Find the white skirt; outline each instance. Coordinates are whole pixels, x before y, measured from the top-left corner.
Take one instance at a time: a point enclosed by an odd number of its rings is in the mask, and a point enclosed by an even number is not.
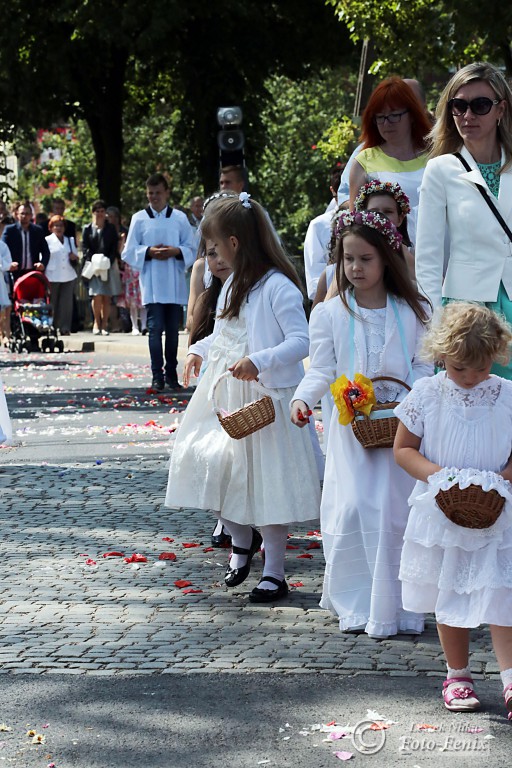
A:
[[[320,502],[320,481],[312,441],[317,436],[308,429],[299,429],[290,422],[289,404],[296,387],[277,389],[282,398],[273,400],[276,413],[275,422],[245,438],[234,440],[221,427],[208,396],[212,383],[233,364],[247,354],[244,320],[228,322],[211,347],[207,367],[188,406],[173,447],[165,504],[169,507],[208,509],[220,512],[225,519],[239,523],[259,526],[309,521],[318,518]],[[219,406],[231,413],[262,396],[251,384],[229,377],[219,385]]]
[[[418,482],[410,500],[413,504],[405,534],[400,570],[404,607],[413,611],[435,612],[437,621],[450,626],[472,628],[484,623],[512,627],[512,487],[496,473],[464,469],[445,468],[430,478],[428,484]],[[496,489],[506,499],[503,511],[494,525],[485,529],[469,529],[451,522],[436,504],[435,497],[439,489],[446,490],[458,480],[461,488],[473,483],[480,485],[486,491]]]
[[[12,440],[12,428],[5,396],[3,383],[0,377],[0,443],[10,443]]]

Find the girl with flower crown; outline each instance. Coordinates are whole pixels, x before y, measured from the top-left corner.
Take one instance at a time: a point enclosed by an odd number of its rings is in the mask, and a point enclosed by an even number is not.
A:
[[[354,202],[355,211],[365,211],[378,212],[385,216],[395,225],[402,237],[401,249],[408,267],[410,275],[413,280],[415,275],[414,262],[414,256],[411,249],[413,245],[409,236],[407,225],[407,216],[411,211],[409,199],[398,182],[384,182],[377,180],[372,180],[361,187]]]
[[[284,569],[288,524],[318,518],[320,498],[320,467],[315,459],[316,434],[313,427],[299,438],[288,417],[288,402],[304,372],[302,361],[308,354],[308,330],[298,276],[278,241],[264,209],[244,192],[239,195],[220,193],[206,205],[200,233],[233,272],[225,282],[219,298],[219,308],[212,334],[190,346],[185,365],[183,381],[186,387],[192,374],[198,376],[203,360],[207,360],[207,367],[188,406],[173,449],[166,498],[166,506],[212,510],[232,538],[232,555],[223,581],[230,588],[239,587],[249,576],[252,558],[264,543],[265,559],[262,579],[249,595],[250,602],[268,603],[284,597],[288,592]],[[274,400],[275,422],[239,440],[232,439],[222,428],[211,402],[212,389],[221,375],[230,372],[219,385],[219,404],[230,414],[261,398],[261,384]],[[318,447],[317,457],[323,461]]]
[[[406,388],[396,381],[377,381],[373,387],[370,379],[380,376],[393,377],[411,387],[414,379],[433,374],[432,366],[418,361],[417,351],[429,318],[429,305],[420,298],[409,277],[401,250],[402,239],[396,228],[388,219],[377,213],[353,212],[342,214],[338,224],[338,243],[336,249],[336,272],[340,295],[315,307],[310,318],[310,367],[294,395],[291,408],[291,421],[301,428],[305,423],[304,416],[331,387],[337,407],[331,418],[321,510],[321,524],[326,567],[321,605],[337,616],[341,631],[364,631],[373,637],[382,638],[401,632],[422,632],[424,616],[403,611],[398,575],[403,536],[408,516],[407,500],[413,486],[412,480],[395,464],[391,448],[368,449],[358,442],[350,426],[356,408],[368,412],[372,402],[394,402],[405,397]]]

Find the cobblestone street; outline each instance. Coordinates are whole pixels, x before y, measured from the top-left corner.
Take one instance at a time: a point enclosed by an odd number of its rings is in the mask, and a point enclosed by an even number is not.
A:
[[[258,556],[248,581],[232,592],[222,584],[229,550],[211,550],[212,519],[208,513],[185,509],[174,512],[163,507],[171,434],[186,404],[186,397],[174,398],[165,392],[159,397],[147,390],[149,371],[142,344],[141,356],[82,353],[1,357],[0,366],[14,428],[14,446],[0,449],[0,472],[2,492],[0,558],[0,671],[11,676],[69,675],[122,678],[175,675],[269,673],[327,679],[394,680],[393,689],[407,681],[435,678],[436,691],[445,670],[432,616],[421,637],[402,636],[382,641],[339,632],[336,619],[318,607],[323,573],[323,557],[318,534],[304,527],[292,530],[287,557],[287,579],[291,586],[289,598],[272,607],[253,605],[246,599],[262,568]],[[476,679],[486,678],[498,703],[499,675],[486,628],[472,632],[472,666]],[[147,558],[147,562],[128,562],[135,553]]]

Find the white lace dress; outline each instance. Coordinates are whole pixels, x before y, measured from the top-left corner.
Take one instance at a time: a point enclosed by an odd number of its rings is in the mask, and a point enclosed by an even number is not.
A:
[[[188,406],[173,447],[165,505],[169,507],[183,507],[221,511],[223,517],[241,524],[266,525],[308,521],[318,518],[320,502],[320,481],[309,429],[299,430],[289,420],[289,404],[296,387],[281,388],[277,391],[283,396],[274,402],[276,418],[274,423],[241,440],[232,439],[222,428],[208,398],[211,385],[222,373],[248,353],[245,307],[239,317],[226,322],[213,342],[208,355],[208,365]],[[230,377],[219,385],[219,406],[230,413],[261,397],[261,393],[245,382]]]
[[[373,636],[395,635],[399,631],[422,632],[424,624],[423,616],[403,610],[398,576],[403,537],[409,511],[407,501],[415,482],[394,461],[391,449],[366,450],[358,443],[350,427],[339,426],[335,410],[331,423],[321,511],[321,524],[326,568],[320,605],[338,616],[341,630],[361,628]],[[366,376],[373,379],[386,368],[383,360],[386,314],[386,308],[370,310],[358,307],[357,311],[364,320],[367,355]],[[403,395],[403,389],[391,382],[376,383],[374,388],[378,402],[391,402]]]
[[[497,474],[506,464],[512,451],[512,382],[493,376],[471,390],[459,388],[442,372],[434,377],[418,381],[411,392],[395,411],[408,430],[422,439],[421,453],[444,468],[430,477],[428,483],[417,482],[410,499],[412,507],[406,531],[400,571],[404,605],[411,610],[435,612],[438,622],[457,627],[475,627],[482,623],[512,626],[512,486]],[[494,525],[482,530],[467,529],[450,522],[435,503],[435,496],[440,488],[446,489],[457,482],[463,487],[475,482],[487,490],[495,488],[507,499],[502,513]]]

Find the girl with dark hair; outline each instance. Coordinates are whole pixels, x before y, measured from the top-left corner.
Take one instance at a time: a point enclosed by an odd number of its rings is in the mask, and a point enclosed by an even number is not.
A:
[[[411,278],[414,280],[414,256],[410,249],[413,245],[409,236],[407,224],[407,215],[411,213],[409,199],[397,182],[383,182],[376,179],[364,185],[360,190],[354,202],[355,211],[367,211],[380,213],[388,218],[397,228],[402,237],[401,249],[408,267]]]
[[[400,382],[412,387],[413,379],[431,374],[433,369],[418,360],[418,349],[429,317],[428,306],[418,294],[409,277],[401,250],[401,237],[394,225],[380,214],[364,212],[341,213],[337,228],[336,275],[340,295],[315,307],[310,318],[310,368],[293,396],[291,419],[299,428],[304,425],[303,415],[331,388],[336,405],[331,418],[321,510],[322,535],[326,567],[321,605],[338,617],[341,630],[366,632],[373,637],[384,638],[401,632],[420,633],[423,629],[423,615],[403,611],[398,577],[403,534],[408,516],[408,498],[414,483],[394,462],[391,448],[366,449],[358,441],[349,425],[354,414],[348,408],[353,389],[360,385],[365,398],[373,392],[378,402],[389,403],[402,399],[407,392]],[[395,380],[376,381],[371,387],[369,380],[380,376],[391,377]]]
[[[249,596],[251,602],[266,603],[284,597],[288,591],[284,570],[288,525],[293,522],[305,522],[318,517],[320,494],[320,467],[316,464],[314,424],[298,439],[288,417],[288,402],[304,372],[302,360],[308,354],[308,329],[298,275],[279,244],[264,209],[247,194],[220,193],[206,206],[201,226],[202,236],[213,244],[216,251],[233,271],[222,289],[219,304],[222,310],[215,321],[213,333],[190,347],[184,370],[184,383],[186,387],[192,374],[198,375],[204,359],[208,364],[187,409],[173,448],[166,499],[166,506],[212,509],[232,538],[233,552],[224,578],[227,587],[237,587],[249,576],[252,558],[264,543],[265,559],[262,580]],[[211,388],[226,370],[232,373],[220,386],[219,404],[230,414],[261,397],[261,385],[268,389],[274,403],[276,421],[245,438],[234,440],[223,430],[209,400]]]
[[[202,239],[199,248],[199,254],[203,254],[211,274],[209,287],[201,293],[194,304],[192,324],[189,337],[189,346],[213,333],[218,307],[219,299],[223,285],[232,273],[232,267],[227,265],[212,240],[206,240]]]

